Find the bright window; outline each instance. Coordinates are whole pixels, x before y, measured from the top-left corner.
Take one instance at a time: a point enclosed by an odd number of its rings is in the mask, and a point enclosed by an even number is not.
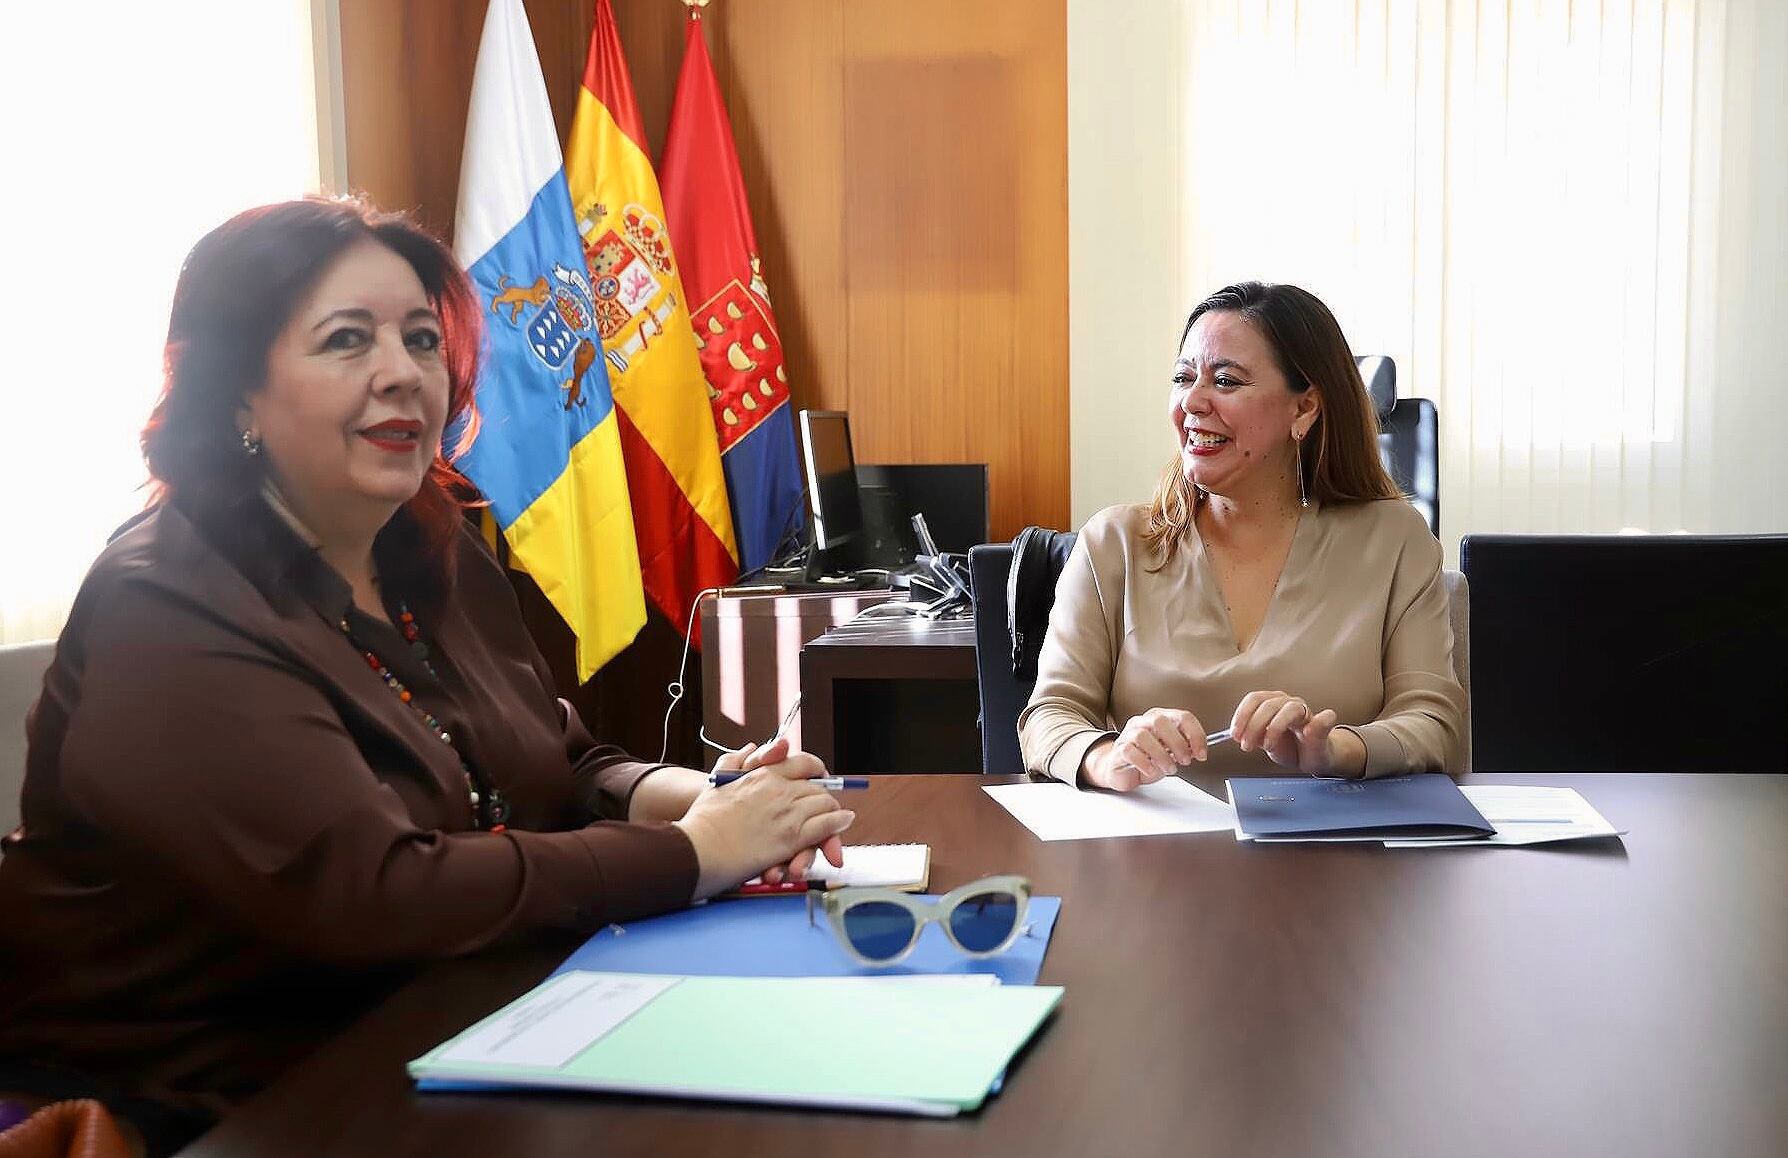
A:
[[[114,527],[142,507],[145,473],[137,438],[158,390],[169,303],[181,260],[201,234],[242,208],[319,189],[321,166],[316,40],[327,44],[327,4],[310,0],[180,0],[174,3],[31,4],[8,12],[0,56],[0,100],[8,110],[0,138],[6,176],[0,179],[0,252],[7,254],[0,309],[4,419],[0,424],[0,493],[7,503],[0,577],[0,643],[55,636],[82,576]]]
[[[1167,352],[1187,308],[1210,290],[1242,278],[1297,282],[1332,306],[1356,351],[1395,357],[1400,391],[1438,405],[1443,542],[1474,532],[1751,532],[1788,530],[1788,391],[1782,388],[1779,305],[1788,294],[1788,3],[1772,0],[1136,0],[1069,0],[1071,344],[1076,517],[1147,495],[1172,446],[1163,417]],[[1140,455],[1128,441],[1150,431],[1160,452]]]

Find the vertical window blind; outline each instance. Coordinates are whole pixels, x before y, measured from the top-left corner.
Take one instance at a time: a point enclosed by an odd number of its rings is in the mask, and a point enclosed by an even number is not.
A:
[[[1777,78],[1788,65],[1788,5],[1737,0],[1192,0],[1184,14],[1180,271],[1190,300],[1241,278],[1298,282],[1331,304],[1357,352],[1393,355],[1401,393],[1434,399],[1442,424],[1443,537],[1453,546],[1464,531],[1788,530],[1788,456],[1776,450],[1788,412],[1776,338],[1788,243],[1788,100]]]

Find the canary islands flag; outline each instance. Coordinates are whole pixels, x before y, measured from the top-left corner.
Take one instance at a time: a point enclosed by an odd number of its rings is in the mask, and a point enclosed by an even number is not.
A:
[[[544,80],[522,0],[491,0],[476,65],[461,173],[454,247],[487,307],[488,348],[478,395],[481,432],[458,466],[481,488],[516,562],[534,578],[576,636],[579,679],[586,679],[633,639],[645,621],[645,605],[618,422],[597,328],[597,297],[587,274]]]
[[[657,182],[645,145],[642,126],[609,0],[598,0],[584,76],[567,148],[566,169],[572,203],[595,296],[596,319],[614,391],[644,583],[649,598],[682,632],[689,625],[694,599],[701,590],[730,582],[738,574],[738,551],[705,378]]]

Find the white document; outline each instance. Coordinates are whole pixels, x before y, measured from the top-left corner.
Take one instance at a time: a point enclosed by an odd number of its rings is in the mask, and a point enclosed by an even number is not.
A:
[[[999,986],[1002,979],[995,973],[966,973],[961,974],[902,974],[833,976],[804,978],[811,984],[823,985],[837,983],[846,985],[864,983],[879,985],[908,985],[979,988]]]
[[[1597,812],[1576,790],[1570,788],[1493,785],[1464,785],[1459,789],[1496,830],[1495,836],[1464,841],[1411,839],[1383,841],[1388,848],[1514,846],[1570,840],[1624,835]]]
[[[829,888],[846,887],[923,888],[929,879],[929,846],[924,844],[844,846],[844,866],[836,868],[817,856],[805,876],[809,882],[824,882]]]
[[[506,1009],[459,1038],[437,1060],[444,1063],[561,1067],[679,982],[677,977],[570,972],[547,981],[526,1000]]]
[[[1031,783],[985,787],[984,791],[1041,840],[1048,841],[1173,834],[1231,830],[1235,823],[1233,808],[1183,780],[1171,776],[1130,793],[1082,791],[1064,783]]]

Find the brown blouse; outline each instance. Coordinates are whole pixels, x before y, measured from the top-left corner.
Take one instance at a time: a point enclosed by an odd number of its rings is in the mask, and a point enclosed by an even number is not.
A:
[[[456,579],[445,592],[390,590],[406,570],[389,531],[377,547],[387,601],[414,603],[428,650],[427,667],[391,626],[353,610],[349,586],[259,500],[199,520],[163,506],[115,538],[84,581],[29,724],[22,830],[5,841],[0,862],[0,1061],[70,1067],[170,1105],[219,1110],[251,1092],[378,999],[420,962],[481,949],[511,935],[545,927],[586,930],[687,904],[698,878],[694,847],[674,825],[621,823],[634,785],[657,767],[595,742],[552,686],[502,571],[470,532],[456,544]],[[474,832],[461,756],[510,802],[507,832]],[[339,626],[346,615],[358,642],[375,652],[453,738],[447,746],[376,674]]]

